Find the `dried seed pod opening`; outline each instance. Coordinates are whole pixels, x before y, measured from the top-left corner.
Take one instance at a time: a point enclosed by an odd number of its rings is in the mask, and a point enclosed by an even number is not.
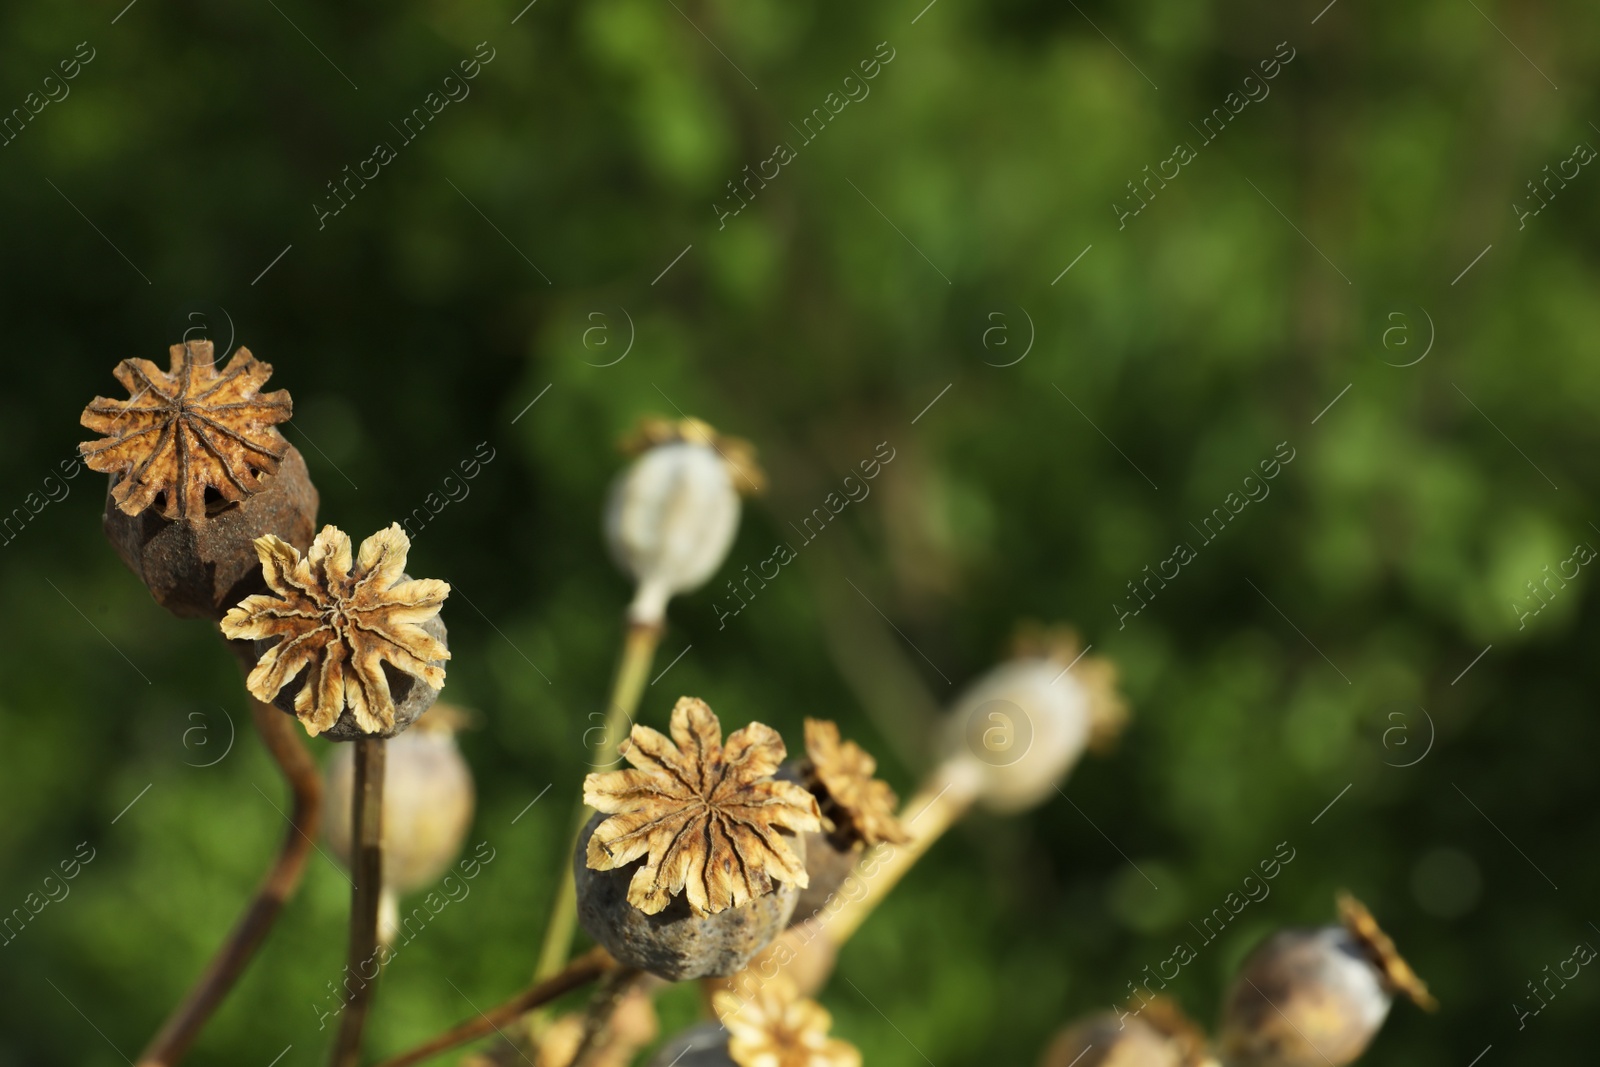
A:
[[[723,990],[713,995],[713,1008],[729,1034],[728,1055],[740,1067],[861,1067],[861,1054],[848,1042],[828,1036],[833,1022],[829,1013],[818,1003],[800,996],[797,985],[781,973],[748,995]]]
[[[954,704],[945,728],[944,747],[947,757],[966,765],[979,781],[978,801],[1001,815],[1019,812],[1045,802],[1088,747],[1105,747],[1126,719],[1125,705],[1115,690],[1115,668],[1100,659],[1080,654],[1071,631],[1051,631],[1048,646],[1041,637],[1021,644],[1024,655],[995,667],[966,690]]]
[[[158,604],[178,616],[219,620],[241,599],[266,589],[254,541],[269,533],[302,550],[313,540],[318,499],[302,456],[290,446],[275,473],[260,476],[258,490],[237,503],[224,506],[199,519],[165,519],[158,508],[148,508],[137,515],[129,515],[115,505],[119,482],[114,474],[108,495],[103,521],[104,533],[125,563],[147,587]]]
[[[1271,936],[1247,958],[1225,1002],[1220,1043],[1224,1058],[1236,1067],[1339,1067],[1356,1061],[1384,1023],[1396,991],[1404,991],[1426,1007],[1433,1004],[1420,980],[1400,958],[1364,907],[1348,897],[1341,900],[1341,911],[1348,925],[1283,930]]]
[[[147,359],[127,359],[118,364],[112,373],[131,395],[126,401],[96,397],[81,415],[82,425],[106,436],[79,446],[87,467],[116,477],[111,496],[118,509],[133,517],[154,506],[163,518],[201,520],[216,509],[242,500],[263,488],[261,477],[276,472],[290,447],[275,426],[290,419],[293,407],[287,391],[259,392],[273,370],[241,346],[219,373],[212,341],[192,341],[170,347],[170,369],[165,373]]]
[[[387,749],[382,824],[384,890],[398,896],[431,887],[457,859],[472,821],[476,793],[471,772],[454,738],[453,706],[436,704],[408,731],[394,738]],[[326,788],[324,794],[324,835],[334,856],[348,867],[350,860],[353,746],[337,746],[326,765]],[[393,937],[394,927],[384,931]]]
[[[338,741],[364,736],[389,737],[404,729],[432,704],[445,680],[444,662],[450,658],[439,610],[450,587],[437,579],[412,579],[403,572],[410,541],[397,523],[367,538],[353,559],[349,537],[332,526],[323,527],[303,560],[299,551],[271,534],[255,542],[266,582],[275,595],[250,596],[223,617],[222,630],[230,639],[258,641],[259,661],[246,680],[250,693],[296,714],[310,735],[324,734]]]
[[[805,866],[792,849],[793,839],[784,835],[821,829],[817,801],[802,787],[773,778],[786,753],[781,736],[762,723],[753,723],[730,734],[724,747],[720,722],[705,701],[683,696],[671,711],[670,738],[637,723],[618,750],[634,769],[587,775],[584,785],[584,802],[610,817],[598,826],[585,852],[585,867],[605,872],[647,857],[630,882],[628,902],[649,915],[663,910],[673,895],[682,894],[696,914],[713,914],[762,896],[780,882],[806,886]]]
[[[605,538],[616,562],[639,583],[628,617],[638,625],[658,625],[663,621],[666,603],[672,596],[699,588],[724,561],[738,527],[741,491],[756,492],[765,482],[747,442],[719,436],[700,420],[687,419],[677,423],[648,419],[631,443],[643,454],[619,475],[610,492],[603,520]]]
[[[1426,984],[1400,955],[1392,939],[1380,928],[1368,909],[1349,892],[1339,892],[1337,899],[1337,906],[1341,922],[1365,952],[1391,992],[1402,993],[1424,1010],[1435,1011],[1439,1003],[1429,992]]]
[[[673,420],[656,417],[648,417],[641,420],[632,434],[621,443],[625,454],[639,455],[659,446],[677,443],[703,444],[715,451],[727,465],[738,492],[743,496],[758,495],[766,490],[766,476],[759,464],[754,445],[742,438],[721,434],[705,421],[691,417]]]
[[[830,836],[836,847],[847,848],[856,844],[907,843],[911,838],[895,815],[899,800],[890,785],[875,777],[877,761],[855,742],[842,740],[838,726],[830,721],[807,718],[805,722],[806,759],[800,766],[803,782],[816,798]]]

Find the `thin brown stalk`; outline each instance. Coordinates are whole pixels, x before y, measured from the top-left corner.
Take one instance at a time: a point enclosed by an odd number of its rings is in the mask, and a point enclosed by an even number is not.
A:
[[[378,1067],[407,1067],[500,1030],[526,1013],[598,978],[615,967],[615,962],[604,949],[597,947],[575,959],[557,974],[534,984],[503,1003],[394,1058],[382,1062]]]
[[[173,1011],[140,1056],[139,1067],[167,1067],[182,1059],[214,1011],[226,997],[266,937],[302,877],[320,823],[322,780],[316,765],[298,733],[294,718],[273,707],[252,699],[252,714],[256,729],[287,782],[291,793],[290,827],[271,867],[237,924],[189,992]]]
[[[363,737],[356,740],[352,804],[352,868],[353,882],[346,980],[353,974],[359,980],[344,1007],[330,1063],[334,1067],[359,1067],[362,1037],[379,970],[377,943],[378,912],[382,886],[382,814],[386,743],[382,738]]]
[[[571,1062],[571,1067],[591,1067],[609,1042],[609,1030],[612,1019],[625,996],[644,976],[641,970],[629,967],[615,970],[604,979],[600,988],[590,1002],[585,1013],[582,1037]]]

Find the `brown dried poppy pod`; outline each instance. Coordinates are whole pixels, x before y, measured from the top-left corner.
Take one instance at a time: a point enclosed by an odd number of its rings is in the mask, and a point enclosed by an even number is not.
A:
[[[211,341],[194,341],[170,347],[171,365],[166,373],[145,359],[124,360],[113,373],[129,392],[127,401],[97,397],[83,412],[81,424],[106,436],[79,446],[88,467],[111,475],[103,523],[107,538],[160,604],[180,617],[220,618],[239,599],[262,588],[253,540],[270,532],[302,549],[311,542],[318,500],[302,457],[275,428],[290,417],[293,405],[287,391],[259,392],[273,370],[241,347],[219,371]]]
[[[450,658],[439,610],[451,588],[437,579],[411,579],[404,570],[410,542],[398,523],[367,538],[353,557],[350,537],[333,526],[323,527],[304,556],[293,546],[270,534],[255,542],[265,581],[272,592],[246,598],[222,619],[221,628],[229,639],[254,641],[259,660],[245,681],[251,694],[296,716],[311,736],[322,734],[334,740],[394,736],[415,721],[434,701],[445,680],[444,662]]]
[[[803,997],[789,979],[779,976],[748,996],[719,991],[713,998],[713,1008],[721,1023],[696,1025],[667,1043],[649,1063],[652,1067],[861,1067],[861,1053],[850,1043],[830,1036],[832,1017],[820,1004]]]
[[[720,723],[704,701],[684,696],[673,709],[669,737],[637,723],[618,751],[634,769],[588,775],[584,801],[599,812],[580,834],[574,866],[579,921],[585,930],[620,962],[674,981],[734,974],[782,931],[807,880],[801,834],[822,826],[815,799],[800,786],[773,778],[786,753],[780,736],[758,722],[730,734],[724,747]]]
[[[1211,1067],[1216,1067],[1218,1061],[1207,1051],[1204,1033],[1171,1001],[1159,996],[1123,1013],[1109,1012],[1098,1013],[1068,1025],[1052,1040],[1040,1061],[1040,1067]]]
[[[380,900],[379,931],[381,942],[391,944],[400,927],[399,897],[432,886],[457,859],[472,821],[475,797],[472,773],[456,744],[455,733],[466,721],[466,713],[452,705],[436,704],[409,731],[395,738],[387,748],[382,823],[382,896]],[[337,746],[327,764],[323,830],[333,855],[348,868],[351,854],[351,794],[354,775],[354,746]]]
[[[1358,1059],[1383,1024],[1396,993],[1403,993],[1427,1011],[1437,1007],[1425,984],[1410,968],[1364,906],[1346,893],[1339,897],[1341,924],[1312,929],[1287,929],[1270,936],[1245,961],[1225,1003],[1219,1048],[1230,1067],[1342,1067]]]
[[[591,837],[607,817],[597,814],[589,821],[579,839],[574,868],[579,923],[620,962],[673,981],[729,975],[739,971],[786,926],[798,899],[798,889],[790,883],[776,883],[773,888],[741,904],[713,914],[697,914],[684,896],[676,896],[659,913],[647,914],[629,902],[630,887],[637,865],[606,871],[591,870],[584,862]],[[803,859],[804,842],[793,839],[788,846]]]
[[[876,760],[853,741],[842,741],[836,723],[809,718],[805,720],[806,758],[784,765],[777,776],[800,783],[816,798],[823,821],[823,829],[806,834],[806,861],[809,883],[800,895],[792,922],[800,923],[819,913],[853,870],[867,847],[883,843],[904,844],[911,839],[895,815],[898,799],[889,785],[875,778]]]

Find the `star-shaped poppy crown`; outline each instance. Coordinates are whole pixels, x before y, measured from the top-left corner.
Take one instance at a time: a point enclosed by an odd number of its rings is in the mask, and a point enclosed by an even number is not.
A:
[[[672,711],[669,737],[637,723],[619,751],[634,769],[587,775],[584,785],[584,802],[610,817],[598,825],[587,843],[586,863],[593,870],[612,870],[647,857],[629,883],[628,902],[649,915],[661,912],[674,894],[683,893],[695,914],[713,914],[743,904],[772,890],[777,880],[804,887],[809,883],[805,867],[781,833],[820,830],[820,815],[815,798],[800,785],[772,778],[785,757],[785,746],[775,730],[756,722],[730,734],[724,747],[719,719],[702,699],[682,697]]]
[[[166,373],[144,358],[120,362],[112,373],[131,395],[127,401],[96,397],[80,416],[82,425],[106,437],[78,445],[88,468],[117,477],[111,496],[120,511],[137,516],[160,499],[160,513],[167,519],[205,519],[209,491],[218,503],[235,503],[262,489],[260,476],[275,473],[290,447],[275,426],[291,418],[292,404],[288,391],[259,392],[273,370],[241,346],[219,373],[212,341],[192,341],[170,347],[171,365]]]
[[[411,542],[397,523],[366,538],[353,562],[351,538],[333,526],[324,526],[303,560],[297,549],[271,534],[255,541],[267,584],[277,596],[262,594],[248,597],[226,615],[220,624],[227,638],[254,640],[279,638],[278,643],[266,650],[247,678],[247,688],[258,699],[269,702],[304,669],[310,673],[293,701],[296,715],[313,737],[334,725],[348,705],[359,728],[367,733],[383,733],[395,725],[395,705],[383,667],[384,662],[438,690],[444,685],[445,670],[435,662],[451,658],[447,647],[420,626],[436,616],[451,587],[438,579],[407,579],[403,572]]]

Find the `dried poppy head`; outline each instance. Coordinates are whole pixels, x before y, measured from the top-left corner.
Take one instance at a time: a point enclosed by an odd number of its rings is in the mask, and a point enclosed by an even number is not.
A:
[[[1051,1042],[1040,1061],[1040,1067],[1211,1067],[1217,1067],[1217,1061],[1207,1049],[1204,1035],[1169,999],[1158,997],[1124,1013],[1104,1012],[1084,1018],[1062,1030]]]
[[[380,900],[380,939],[387,945],[399,929],[398,897],[432,886],[458,858],[473,817],[475,794],[473,776],[454,739],[457,726],[466,721],[467,713],[454,706],[436,702],[409,730],[393,739],[387,747],[382,822],[382,896]],[[333,856],[349,867],[351,850],[351,801],[354,772],[353,746],[337,746],[326,766],[323,830]]]
[[[135,516],[156,503],[165,519],[204,518],[210,506],[237,502],[261,489],[260,475],[275,473],[290,447],[275,426],[291,418],[292,406],[288,392],[259,393],[273,370],[241,346],[220,373],[216,368],[213,344],[208,340],[170,346],[171,366],[165,374],[146,359],[124,359],[112,373],[131,395],[125,402],[98,397],[85,409],[80,422],[106,438],[79,446],[89,468],[119,478],[111,494],[119,510]]]
[[[309,733],[346,741],[362,736],[390,737],[407,727],[432,704],[445,680],[444,662],[450,658],[439,610],[451,587],[436,579],[411,579],[403,572],[411,542],[397,523],[367,538],[353,560],[350,537],[334,527],[323,527],[303,560],[298,550],[270,534],[255,542],[266,581],[273,593],[248,597],[222,619],[222,631],[230,639],[255,641],[259,660],[245,682],[251,693],[296,715]]]
[[[782,974],[763,984],[749,999],[730,992],[718,992],[713,999],[714,1010],[729,1033],[728,1052],[738,1067],[861,1067],[861,1053],[847,1042],[828,1036],[832,1023],[830,1014],[817,1002],[801,997],[794,983]]]
[[[1126,721],[1126,708],[1115,687],[1115,670],[1108,662],[1080,653],[1076,635],[1066,628],[1029,634],[1021,643],[1019,656],[992,669],[958,697],[947,723],[944,739],[945,752],[977,781],[978,800],[994,812],[1013,813],[1033,807],[1054,795],[1055,789],[1088,747],[1104,748]]]
[[[711,1000],[721,1026],[702,1025],[693,1028],[667,1044],[652,1062],[652,1067],[765,1067],[861,1067],[861,1054],[852,1044],[830,1036],[832,1017],[819,1003],[802,997],[794,983],[780,973],[746,995],[725,991],[717,992]]]
[[[615,561],[639,583],[628,615],[636,625],[660,626],[670,597],[700,587],[725,560],[736,532],[740,513],[740,492],[757,492],[765,482],[748,442],[719,436],[699,419],[645,421],[630,443],[641,454],[613,483],[604,515],[604,532]]]
[[[1425,1011],[1435,1011],[1438,1006],[1437,1001],[1429,992],[1426,984],[1400,955],[1393,941],[1379,926],[1366,906],[1347,891],[1341,891],[1336,899],[1340,921],[1381,975],[1385,987],[1393,993],[1402,993]]]
[[[778,733],[758,722],[730,734],[724,747],[720,722],[705,702],[685,696],[673,707],[669,737],[638,724],[619,750],[633,769],[587,775],[584,801],[599,811],[580,836],[575,872],[580,922],[618,961],[674,980],[734,973],[780,932],[793,911],[799,888],[807,885],[803,839],[791,835],[821,829],[816,800],[800,786],[773,778],[786,752]]]
[[[854,741],[842,741],[838,725],[830,721],[807,718],[804,725],[807,757],[800,769],[807,787],[817,798],[824,818],[830,826],[830,831],[840,842],[852,844],[907,843],[910,839],[895,813],[898,800],[889,784],[874,777],[876,760]]]
[[[836,723],[809,718],[805,720],[806,758],[793,767],[793,775],[816,797],[826,830],[806,835],[806,856],[809,881],[797,905],[793,922],[803,921],[821,910],[854,868],[865,848],[883,843],[904,844],[912,840],[895,815],[898,799],[888,784],[874,777],[877,761],[854,741],[842,741]]]
[[[310,543],[318,500],[303,460],[275,428],[290,417],[292,406],[287,391],[259,392],[272,370],[241,347],[219,372],[211,341],[193,341],[171,347],[171,368],[165,372],[143,359],[124,360],[113,372],[131,395],[123,402],[98,396],[83,412],[82,424],[106,437],[79,445],[88,467],[111,475],[104,524],[107,537],[160,604],[180,616],[218,618],[242,597],[261,588],[253,540],[270,532],[299,547]]]
[[[1344,894],[1339,901],[1343,924],[1313,929],[1285,929],[1271,936],[1247,957],[1225,1003],[1220,1043],[1225,1059],[1237,1067],[1341,1067],[1359,1058],[1384,1022],[1396,993],[1403,993],[1429,1011],[1436,1005],[1425,986],[1405,962],[1362,904]]]

